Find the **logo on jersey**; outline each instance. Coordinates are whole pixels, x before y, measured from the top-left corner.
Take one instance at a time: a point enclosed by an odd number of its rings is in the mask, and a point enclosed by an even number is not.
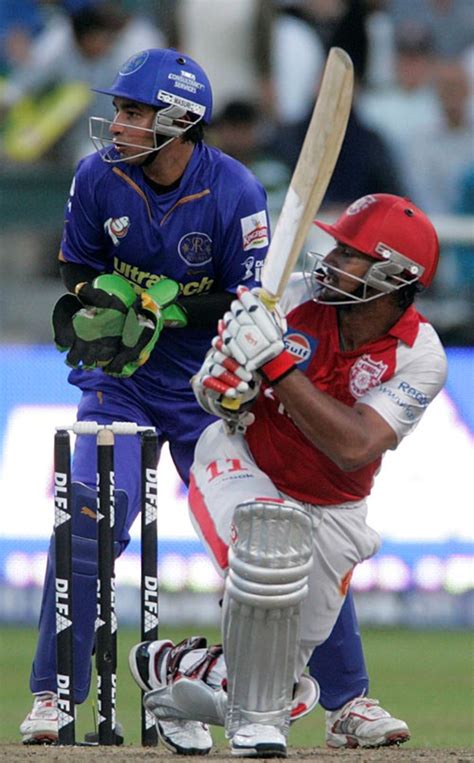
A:
[[[285,336],[284,341],[286,349],[292,356],[297,364],[303,363],[309,359],[311,355],[311,346],[309,340],[304,335],[297,333],[290,333]]]
[[[244,274],[241,280],[244,281],[254,277],[254,273],[255,259],[253,256],[249,256],[243,263],[245,270]]]
[[[125,63],[119,72],[120,75],[129,75],[134,73],[140,69],[144,65],[147,60],[149,56],[149,52],[145,50],[131,56]]]
[[[130,218],[127,216],[123,216],[118,218],[109,218],[104,224],[104,229],[112,239],[114,246],[118,246],[120,242],[128,233],[130,225]]]
[[[187,234],[181,238],[178,244],[178,254],[189,266],[201,266],[208,263],[212,260],[212,240],[207,234],[200,232],[193,232]]]
[[[267,247],[269,242],[268,237],[268,227],[266,211],[262,210],[254,214],[240,219],[241,223],[243,242],[243,250],[248,251],[252,249],[257,249]]]
[[[121,275],[131,283],[137,293],[149,288],[168,276],[141,270],[136,266],[121,260],[116,256],[114,256],[114,273]],[[205,294],[212,291],[214,280],[207,275],[203,275],[198,281],[198,276],[195,276],[195,280],[184,283],[179,283],[180,291],[183,296],[190,296],[196,294]]]
[[[346,213],[348,215],[355,215],[361,212],[369,207],[378,201],[373,195],[367,195],[359,199],[349,206]]]
[[[350,371],[349,384],[350,391],[355,398],[361,397],[370,389],[379,384],[384,373],[388,367],[383,361],[375,361],[368,355],[362,355],[352,367]]]
[[[408,382],[403,381],[399,383],[398,388],[405,393],[408,397],[412,398],[423,408],[427,407],[431,400],[428,396],[416,388],[410,385]]]

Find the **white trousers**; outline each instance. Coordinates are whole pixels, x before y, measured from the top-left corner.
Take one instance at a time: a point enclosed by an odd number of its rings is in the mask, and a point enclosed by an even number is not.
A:
[[[219,572],[225,577],[227,569],[227,556],[235,507],[244,501],[264,498],[279,499],[287,497],[297,504],[301,502],[278,491],[270,478],[256,466],[243,435],[226,435],[222,422],[218,421],[209,426],[202,434],[196,447],[189,494],[189,508],[192,522]],[[354,503],[325,507],[303,504],[310,513],[312,520],[313,544],[313,565],[309,578],[309,591],[301,609],[300,649],[297,674],[302,673],[314,648],[327,639],[336,621],[345,598],[354,566],[374,555],[380,546],[380,539],[377,533],[366,524],[367,507],[365,501]]]

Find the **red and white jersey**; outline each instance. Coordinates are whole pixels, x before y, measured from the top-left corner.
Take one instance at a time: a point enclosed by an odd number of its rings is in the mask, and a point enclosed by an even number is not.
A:
[[[288,351],[294,355],[299,369],[322,391],[350,406],[362,403],[373,407],[396,433],[398,442],[415,428],[426,408],[443,386],[447,371],[446,357],[440,341],[432,326],[411,306],[387,334],[352,351],[343,351],[340,346],[336,308],[311,301],[301,278],[293,278],[282,301],[284,309],[291,308],[287,315],[288,325],[285,342]],[[333,461],[312,445],[294,424],[270,387],[264,388],[253,408],[255,422],[247,429],[246,438],[256,463],[272,480],[281,492],[313,505],[334,505],[362,499],[371,492],[374,476],[380,466],[381,458],[355,471],[342,471]]]

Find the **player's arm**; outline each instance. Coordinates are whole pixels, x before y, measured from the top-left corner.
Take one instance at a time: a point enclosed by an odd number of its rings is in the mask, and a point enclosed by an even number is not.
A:
[[[72,262],[60,261],[60,273],[63,283],[69,292],[75,293],[75,287],[80,283],[91,283],[100,273],[100,271],[88,265]]]
[[[186,325],[191,328],[208,329],[215,329],[218,321],[229,308],[232,302],[235,298],[235,294],[228,291],[223,291],[200,296],[181,297],[176,301],[176,305],[182,310],[186,321]]]
[[[368,405],[348,406],[314,387],[307,377],[297,369],[292,355],[285,350],[283,339],[286,326],[284,319],[276,312],[270,312],[257,296],[240,286],[237,292],[238,299],[233,302],[220,327],[221,349],[249,371],[258,371],[274,389],[276,394],[295,424],[311,443],[337,464],[341,469],[349,471],[355,470],[373,461],[388,449],[395,448],[397,444],[397,434],[380,415]]]
[[[303,373],[295,369],[282,379],[272,383],[276,395],[295,424],[311,443],[333,461],[344,471],[352,471],[358,469],[375,460],[387,450],[397,448],[397,435],[390,425],[369,405],[357,404],[353,407],[348,406],[316,388]]]

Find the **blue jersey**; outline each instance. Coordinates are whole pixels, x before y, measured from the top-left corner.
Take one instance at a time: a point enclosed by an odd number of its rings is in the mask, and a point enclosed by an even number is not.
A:
[[[259,284],[262,265],[268,248],[269,236],[265,190],[253,174],[240,163],[216,149],[199,143],[195,148],[178,187],[166,193],[157,193],[148,185],[140,168],[123,163],[113,165],[104,163],[97,153],[88,156],[80,162],[70,192],[61,249],[61,260],[92,266],[101,272],[118,273],[127,279],[138,291],[146,289],[165,276],[180,282],[182,306],[190,295],[201,295],[205,312],[206,296],[215,292],[234,291],[241,282],[251,288]],[[164,329],[148,362],[131,377],[142,392],[191,394],[189,379],[199,368],[216,329]],[[99,371],[72,371],[70,381],[83,389],[100,389],[116,381]],[[118,380],[118,384],[123,388],[124,380]]]

